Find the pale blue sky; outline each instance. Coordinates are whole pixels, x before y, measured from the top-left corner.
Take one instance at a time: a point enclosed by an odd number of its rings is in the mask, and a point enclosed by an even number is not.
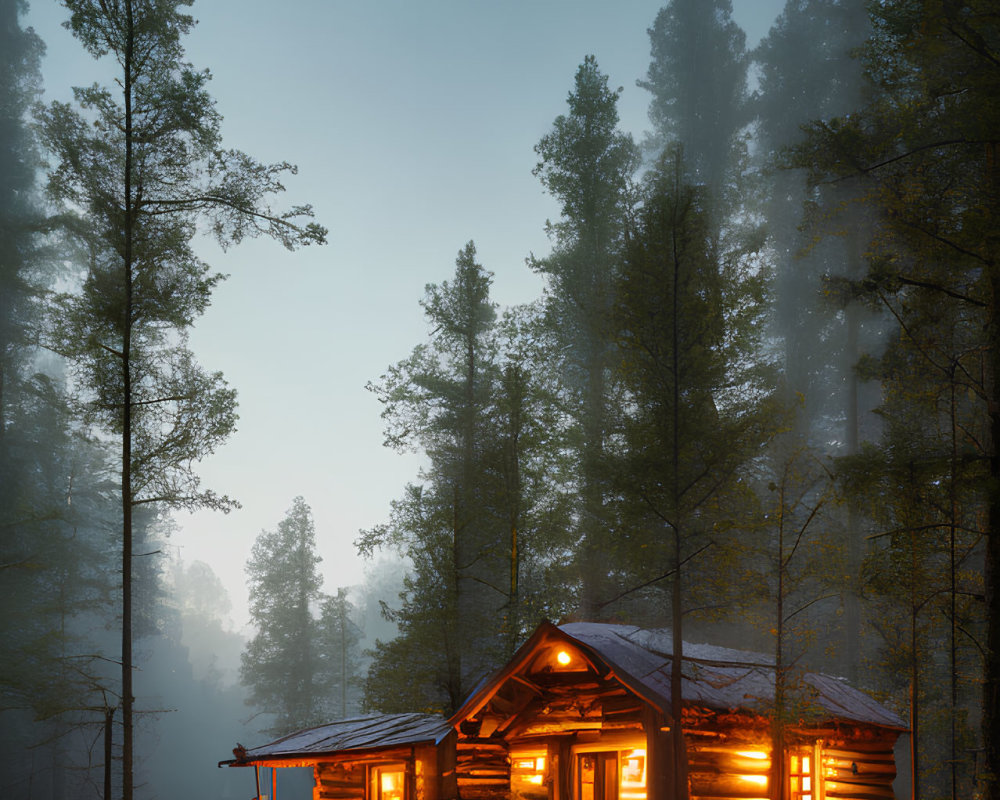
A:
[[[241,500],[244,509],[230,514],[178,514],[180,529],[173,541],[186,561],[208,561],[231,592],[237,628],[246,622],[245,562],[258,531],[276,526],[295,495],[303,495],[314,511],[327,592],[362,581],[361,565],[351,545],[359,530],[386,520],[390,502],[416,474],[417,460],[383,449],[379,403],[363,386],[406,355],[427,333],[418,303],[426,284],[450,278],[457,252],[470,238],[476,241],[480,262],[495,274],[494,299],[504,305],[532,300],[541,286],[523,263],[527,254],[548,252],[543,223],[559,211],[530,172],[536,161],[533,146],[563,111],[576,68],[591,53],[614,86],[622,86],[622,127],[639,139],[647,128],[648,93],[634,86],[649,66],[648,28],[665,0],[198,0],[192,10],[199,24],[186,43],[189,61],[214,73],[210,89],[224,118],[224,142],[263,160],[296,162],[301,172],[287,183],[289,202],[312,202],[319,220],[330,229],[330,245],[290,254],[268,241],[247,242],[222,254],[207,240],[201,247],[205,260],[231,277],[217,288],[212,306],[190,339],[202,365],[223,371],[240,396],[240,431],[200,469],[207,486]],[[59,24],[66,15],[55,0],[32,0],[28,19],[49,46],[43,67],[47,99],[70,99],[69,87],[108,78]],[[767,31],[783,0],[734,0],[734,14],[753,46]]]

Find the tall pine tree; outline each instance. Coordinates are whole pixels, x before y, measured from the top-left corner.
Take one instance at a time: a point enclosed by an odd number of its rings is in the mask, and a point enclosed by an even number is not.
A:
[[[728,0],[671,0],[658,14],[649,32],[651,47],[651,61],[646,78],[637,84],[652,93],[649,116],[654,128],[651,144],[654,154],[659,155],[669,146],[680,145],[684,155],[685,183],[706,187],[713,202],[718,203],[726,195],[727,179],[734,163],[735,144],[740,132],[749,121],[746,80],[748,58],[744,33],[732,18],[732,3]]]
[[[500,644],[499,630],[507,589],[505,550],[500,528],[486,501],[487,478],[482,465],[484,446],[491,434],[487,411],[495,384],[493,329],[496,308],[488,296],[492,276],[476,260],[475,246],[471,241],[458,254],[454,279],[428,287],[422,304],[433,332],[430,343],[419,345],[408,359],[392,367],[379,384],[370,387],[385,405],[386,443],[400,449],[415,447],[426,453],[430,463],[422,475],[424,485],[408,487],[406,498],[394,504],[391,522],[363,534],[358,543],[362,553],[370,554],[376,547],[395,546],[411,560],[413,572],[404,595],[404,607],[393,617],[400,626],[400,639],[379,650],[373,670],[377,673],[403,666],[398,656],[433,640],[442,655],[431,659],[424,678],[434,697],[420,706],[456,709],[470,689],[495,662]],[[386,709],[384,701],[369,696],[368,703]]]
[[[649,188],[634,231],[630,232],[618,287],[615,326],[620,333],[621,375],[627,391],[619,488],[626,505],[624,536],[618,537],[637,551],[630,562],[645,566],[632,585],[671,587],[660,596],[667,601],[673,638],[671,695],[675,796],[686,796],[686,751],[680,717],[684,618],[695,585],[711,585],[710,575],[718,572],[726,529],[734,527],[747,490],[748,466],[770,435],[771,413],[766,372],[756,365],[755,334],[763,315],[764,277],[751,269],[752,262],[719,263],[707,190],[686,183],[680,147],[666,152],[650,177]],[[696,573],[701,580],[686,579]]]
[[[312,605],[320,603],[322,580],[317,568],[321,559],[316,553],[315,529],[310,508],[301,496],[295,498],[285,517],[273,531],[262,531],[255,543],[246,568],[250,594],[249,601],[250,618],[257,631],[242,655],[241,679],[251,692],[247,703],[273,718],[267,731],[275,735],[283,735],[298,729],[328,721],[322,718],[326,705],[322,696],[324,688],[320,679],[319,631],[311,610]]]
[[[28,5],[20,0],[1,0],[0,5],[0,593],[5,599],[0,629],[0,744],[4,791],[74,791],[73,776],[88,780],[87,767],[99,767],[84,744],[105,721],[105,705],[116,706],[114,686],[103,659],[114,657],[105,648],[100,631],[114,617],[109,600],[115,583],[115,565],[107,558],[109,485],[106,453],[99,444],[87,438],[67,403],[62,365],[38,347],[44,328],[44,298],[58,277],[48,223],[36,178],[40,165],[39,148],[27,113],[42,93],[38,66],[45,47],[31,29],[23,30],[18,22]]]
[[[865,63],[877,91],[869,104],[844,117],[812,123],[808,143],[799,150],[802,163],[813,167],[816,182],[836,181],[853,189],[852,197],[871,211],[878,224],[870,245],[869,271],[851,286],[893,311],[911,352],[925,362],[917,386],[933,371],[940,382],[931,395],[946,400],[954,387],[974,403],[974,422],[956,438],[949,433],[945,440],[970,446],[987,469],[987,486],[994,487],[1000,479],[1000,416],[996,377],[1000,372],[1000,317],[996,303],[1000,290],[1000,165],[997,132],[1000,128],[1000,55],[1000,18],[990,2],[927,2],[889,2],[870,5],[874,28]],[[1000,798],[1000,597],[996,579],[1000,555],[1000,495],[992,487],[985,495],[977,520],[984,537],[985,623],[982,718],[983,762],[977,769],[983,798]],[[965,355],[949,346],[966,338],[966,333],[940,341],[938,329],[921,319],[935,305],[950,307],[946,316],[967,330],[976,347]],[[941,462],[943,485],[951,483],[952,469]],[[950,540],[955,522],[937,530]],[[933,460],[934,451],[926,451],[919,460]],[[937,446],[938,435],[924,438]],[[947,515],[957,521],[953,506]],[[973,631],[955,631],[965,638]]]
[[[76,106],[54,102],[40,116],[44,140],[55,160],[47,188],[52,199],[67,206],[68,228],[86,253],[86,273],[79,292],[61,296],[54,347],[72,359],[79,383],[91,393],[86,407],[90,422],[117,439],[120,448],[122,612],[121,636],[122,800],[133,799],[133,621],[134,515],[140,506],[228,508],[231,502],[201,489],[191,465],[226,439],[235,422],[235,396],[219,375],[202,372],[186,347],[185,332],[206,306],[218,278],[194,254],[190,242],[199,224],[207,221],[222,244],[237,242],[245,236],[268,235],[290,248],[324,240],[325,232],[319,225],[298,223],[311,212],[307,206],[274,213],[268,204],[290,164],[261,165],[241,152],[221,149],[218,115],[207,92],[208,73],[196,71],[184,61],[181,40],[195,22],[183,10],[190,0],[150,2],[143,0],[66,0],[71,32],[94,58],[110,57],[117,75],[112,89],[96,85],[75,90]]]
[[[612,423],[611,366],[614,359],[610,319],[614,301],[613,291],[630,205],[630,184],[639,156],[630,136],[619,131],[617,106],[620,90],[612,90],[593,56],[587,56],[577,71],[567,113],[556,118],[552,130],[534,147],[539,158],[535,173],[561,206],[561,220],[547,225],[554,251],[547,258],[532,260],[532,267],[546,278],[547,322],[556,335],[565,402],[574,429],[571,440],[578,480],[576,519],[577,556],[580,576],[578,610],[583,618],[595,618],[611,590],[606,584],[604,557],[610,538],[609,497],[604,465]]]

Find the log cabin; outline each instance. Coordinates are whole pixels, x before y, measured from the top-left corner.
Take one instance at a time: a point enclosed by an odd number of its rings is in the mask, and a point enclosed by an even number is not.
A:
[[[250,751],[240,747],[218,766],[257,767],[310,766],[313,770],[313,800],[671,800],[674,795],[670,746],[675,716],[671,703],[671,632],[616,624],[575,622],[559,626],[544,622],[506,665],[482,682],[451,718],[424,714],[368,715],[298,732]],[[896,772],[894,744],[907,727],[896,715],[840,679],[816,673],[805,673],[788,691],[795,699],[796,718],[782,723],[780,740],[774,738],[775,671],[773,658],[705,644],[683,644],[681,724],[687,756],[686,782],[691,800],[749,800],[778,797],[782,800],[891,800]],[[777,762],[771,742],[781,741]]]

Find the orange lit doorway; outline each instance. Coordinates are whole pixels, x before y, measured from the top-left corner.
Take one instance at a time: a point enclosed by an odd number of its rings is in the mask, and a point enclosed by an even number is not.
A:
[[[618,751],[613,751],[583,753],[578,756],[578,800],[618,800]]]

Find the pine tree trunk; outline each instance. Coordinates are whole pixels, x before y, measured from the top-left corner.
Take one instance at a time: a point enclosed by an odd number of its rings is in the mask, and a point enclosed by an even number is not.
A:
[[[672,606],[672,643],[671,694],[672,724],[671,735],[673,747],[674,800],[686,800],[688,796],[687,765],[687,754],[682,722],[682,711],[683,705],[682,682],[683,645],[682,634],[682,611],[681,607],[682,591],[680,576],[680,535],[675,531],[675,557]]]
[[[1000,800],[1000,593],[998,585],[1000,565],[1000,141],[987,143],[987,191],[989,215],[994,221],[987,239],[987,266],[990,284],[990,306],[992,313],[987,326],[989,362],[988,369],[988,408],[990,423],[990,491],[984,567],[987,633],[983,688],[983,711],[982,722],[984,761],[982,768],[983,800]]]
[[[682,572],[682,553],[681,505],[683,501],[680,483],[680,443],[682,434],[680,420],[681,387],[680,364],[680,310],[679,303],[681,263],[678,247],[678,221],[674,219],[672,239],[672,305],[671,309],[672,395],[672,432],[673,436],[672,467],[672,513],[675,517],[673,533],[674,541],[674,571],[672,609],[673,659],[671,677],[671,702],[673,717],[672,736],[674,748],[674,800],[688,800],[688,782],[687,755],[682,723],[683,611],[682,607],[683,591],[681,580]],[[681,174],[679,154],[675,174],[675,191],[679,197],[679,182]]]
[[[510,583],[509,588],[506,658],[512,657],[517,648],[520,634],[521,613],[520,600],[520,552],[519,531],[522,501],[520,451],[520,441],[524,400],[523,375],[519,367],[509,367],[504,374],[505,391],[510,411],[505,447],[506,506],[508,514]]]
[[[958,465],[958,437],[955,365],[952,361],[950,377],[950,439],[951,451],[949,485],[949,633],[950,661],[951,670],[950,683],[950,704],[949,713],[950,721],[951,799],[957,800],[958,774],[959,759],[957,739],[958,690],[957,637],[957,577],[956,542],[958,519],[957,481]]]
[[[125,293],[122,354],[123,389],[122,463],[121,467],[123,531],[122,550],[122,634],[121,673],[123,741],[122,748],[122,800],[133,800],[133,702],[132,595],[133,503],[131,475],[132,449],[132,397],[131,348],[133,308],[133,243],[135,222],[132,194],[133,145],[132,116],[132,69],[134,38],[134,22],[132,0],[126,0],[126,38],[123,87],[125,106],[125,125],[124,204],[125,218],[124,265]]]
[[[347,695],[348,681],[347,656],[346,615],[342,608],[339,618],[341,652],[340,667],[341,695],[341,704],[340,712],[341,718],[347,718]]]
[[[911,791],[913,799],[919,797],[919,782],[920,778],[919,763],[920,702],[919,693],[918,632],[917,630],[919,607],[916,595],[916,566],[914,562],[911,569],[910,670],[910,725]],[[916,544],[913,540],[915,534],[911,533],[911,556],[915,562],[915,550]]]
[[[781,800],[784,793],[784,725],[786,714],[785,704],[786,690],[786,678],[783,658],[785,567],[784,540],[785,510],[785,493],[787,481],[784,477],[779,487],[778,526],[777,556],[775,560],[777,585],[776,592],[775,637],[775,672],[774,705],[772,725],[772,740],[771,767],[769,779],[769,796],[774,800]]]
[[[853,685],[858,685],[861,661],[861,629],[860,584],[864,551],[860,515],[854,502],[849,501],[847,511],[848,562],[847,566],[848,584],[845,602],[845,646],[846,676]],[[846,384],[845,437],[847,456],[855,456],[860,450],[859,380],[855,368],[859,359],[859,336],[861,309],[857,303],[851,303],[845,311],[846,335],[845,358],[843,367]],[[853,279],[859,278],[863,271],[857,254],[860,249],[852,236],[847,239],[849,265],[848,274]]]
[[[582,562],[580,613],[584,620],[597,620],[599,613],[602,593],[604,558],[601,546],[602,492],[596,474],[603,452],[603,417],[604,385],[603,366],[598,355],[600,344],[599,336],[593,335],[588,345],[588,366],[587,395],[584,400],[582,486],[583,509]]]

